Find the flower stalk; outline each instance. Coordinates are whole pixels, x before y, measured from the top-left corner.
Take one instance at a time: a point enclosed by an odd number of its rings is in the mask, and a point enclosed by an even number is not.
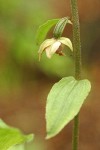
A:
[[[74,54],[75,64],[75,78],[78,80],[82,79],[81,78],[81,48],[80,33],[80,29],[79,18],[78,11],[77,0],[71,0],[71,10],[72,14],[73,26],[73,45],[74,51],[73,49]]]
[[[78,81],[79,80],[81,79],[81,49],[80,34],[80,29],[79,20],[78,9],[77,0],[70,0],[71,6],[72,17],[73,23],[73,48],[75,63],[75,77]],[[73,135],[72,146],[72,150],[78,150],[79,134],[79,114],[74,118],[74,122]]]

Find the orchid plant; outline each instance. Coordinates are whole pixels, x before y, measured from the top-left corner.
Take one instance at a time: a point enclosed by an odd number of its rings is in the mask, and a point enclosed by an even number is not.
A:
[[[45,50],[47,58],[51,59],[54,54],[58,54],[59,60],[60,58],[59,56],[65,56],[65,54],[63,50],[64,46],[66,46],[66,51],[68,47],[69,48],[73,54],[75,67],[75,77],[71,76],[62,78],[61,80],[54,84],[49,93],[47,98],[45,118],[46,118],[46,133],[47,131],[46,139],[49,139],[55,136],[73,119],[74,119],[73,139],[72,140],[72,150],[78,150],[79,136],[79,113],[82,106],[84,102],[90,91],[91,87],[90,81],[87,79],[82,79],[81,72],[82,72],[81,53],[80,31],[79,20],[78,9],[77,4],[77,0],[70,0],[72,16],[72,18],[70,21],[69,17],[65,17],[60,19],[55,19],[49,20],[45,23],[39,27],[37,35],[37,41],[39,45],[39,51],[38,49],[39,59],[40,62],[42,54]],[[16,149],[16,145],[21,144],[22,142],[21,149],[25,150],[24,149],[24,147],[23,143],[28,141],[32,141],[34,136],[33,135],[33,134],[26,135],[22,134],[22,133],[19,129],[11,127],[6,124],[1,120],[0,121],[0,149],[5,150],[12,149]],[[69,25],[73,25],[73,42],[67,37],[62,37],[62,34],[64,30],[66,25]],[[49,31],[53,26],[55,26],[53,32],[53,37],[50,39],[46,39],[46,36]]]
[[[43,53],[45,50],[47,58],[51,59],[54,54],[57,54],[61,56],[65,56],[65,54],[63,51],[63,47],[66,46],[66,50],[68,47],[71,51],[74,57],[75,71],[75,76],[65,77],[61,79],[61,80],[54,84],[49,93],[47,98],[46,109],[46,128],[47,134],[46,139],[52,138],[53,137],[59,133],[73,118],[74,120],[74,126],[72,144],[72,149],[74,150],[78,150],[79,130],[79,112],[87,96],[90,91],[91,87],[90,81],[87,79],[82,79],[81,76],[82,65],[81,64],[81,50],[80,33],[79,18],[78,13],[77,0],[70,0],[72,16],[72,18],[70,21],[69,17],[65,17],[60,19],[56,19],[48,20],[47,22],[40,26],[37,35],[37,41],[40,46],[38,51],[39,57],[39,62]],[[62,37],[62,34],[64,30],[66,25],[68,25],[69,24],[73,26],[73,42],[67,37]],[[46,39],[46,36],[49,31],[53,26],[55,26],[53,32],[53,37],[50,39]]]

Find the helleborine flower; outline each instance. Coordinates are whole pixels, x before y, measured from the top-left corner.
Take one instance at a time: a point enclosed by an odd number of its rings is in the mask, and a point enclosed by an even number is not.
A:
[[[72,43],[69,38],[61,37],[57,39],[53,38],[45,40],[40,46],[38,53],[39,53],[39,62],[41,58],[41,56],[44,50],[46,51],[46,54],[48,58],[51,58],[54,53],[56,53],[60,55],[66,55],[61,51],[63,50],[59,48],[63,45],[65,45],[70,48],[71,51],[73,51]]]

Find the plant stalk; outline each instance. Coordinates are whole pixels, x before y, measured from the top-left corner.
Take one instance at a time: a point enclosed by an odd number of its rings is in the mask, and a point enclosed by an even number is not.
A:
[[[80,26],[79,22],[78,7],[77,0],[70,0],[71,5],[71,9],[73,24],[73,45],[74,51],[75,67],[75,77],[78,81],[79,80],[81,79],[81,49],[80,34]],[[78,150],[79,136],[79,113],[74,119],[74,124],[73,133],[72,146],[72,150]]]

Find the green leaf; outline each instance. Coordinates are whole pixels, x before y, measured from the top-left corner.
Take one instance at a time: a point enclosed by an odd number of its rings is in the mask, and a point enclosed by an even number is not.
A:
[[[49,94],[47,99],[46,112],[46,121],[47,135],[46,139],[48,139],[54,136],[60,132],[65,126],[66,125],[77,115],[80,110],[81,107],[89,92],[91,88],[90,82],[86,79],[77,81],[74,77],[66,77],[62,79],[57,83],[55,84],[54,85],[51,90]]]
[[[37,44],[41,44],[44,40],[48,32],[59,20],[60,19],[51,19],[53,20],[49,20],[39,27],[39,29],[38,29],[36,38]]]
[[[19,144],[33,140],[33,134],[26,135],[22,134],[22,133],[19,129],[11,127],[7,125],[1,120],[0,121],[0,150],[7,150],[12,147],[18,144]]]
[[[12,147],[11,147],[7,150],[25,150],[25,148],[24,144],[19,144],[21,145],[16,145]]]

